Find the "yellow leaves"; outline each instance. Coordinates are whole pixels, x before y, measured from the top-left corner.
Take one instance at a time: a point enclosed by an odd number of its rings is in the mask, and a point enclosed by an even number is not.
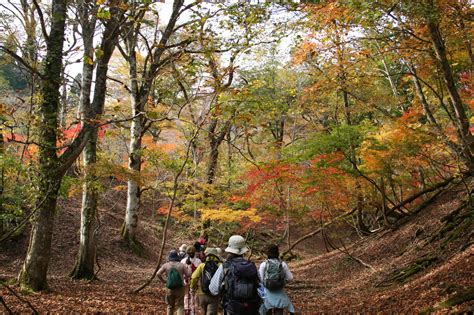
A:
[[[220,209],[199,209],[203,222],[204,220],[217,221],[223,223],[240,222],[245,219],[247,219],[254,223],[260,222],[262,218],[257,214],[257,210],[255,208],[251,208],[247,210],[235,210],[228,208],[222,208]]]
[[[104,53],[102,49],[98,48],[96,48],[94,52],[95,54],[97,59],[98,59],[102,58]]]
[[[91,57],[87,56],[85,56],[84,59],[84,63],[86,64],[93,65],[93,59]]]

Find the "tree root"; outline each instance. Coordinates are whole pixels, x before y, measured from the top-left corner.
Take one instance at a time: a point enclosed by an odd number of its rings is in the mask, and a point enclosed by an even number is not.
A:
[[[446,301],[439,303],[439,305],[435,307],[431,307],[419,313],[419,315],[429,314],[436,311],[446,308],[451,308],[460,304],[474,300],[474,287],[470,287],[462,291],[458,292],[446,300]]]
[[[421,258],[416,261],[411,265],[403,269],[394,271],[383,280],[374,286],[377,287],[389,286],[396,283],[402,283],[406,282],[409,278],[422,271],[426,269],[439,259],[438,257],[433,255],[428,255]]]
[[[474,287],[471,287],[467,289],[457,293],[451,297],[447,300],[439,304],[441,305],[438,305],[442,308],[452,307],[463,303],[466,302],[474,300]]]
[[[461,237],[470,231],[471,231],[470,227],[474,221],[474,208],[468,204],[470,203],[468,201],[449,214],[441,219],[441,222],[445,222],[445,225],[434,235],[428,240],[428,244],[438,241],[443,240],[440,246],[442,250],[452,241]],[[467,212],[462,210],[467,209]]]

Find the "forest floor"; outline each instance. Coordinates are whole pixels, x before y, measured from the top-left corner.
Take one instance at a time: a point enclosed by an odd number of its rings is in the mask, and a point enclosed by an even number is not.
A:
[[[466,196],[462,187],[456,187],[438,197],[434,203],[399,226],[384,230],[359,240],[342,250],[336,250],[315,256],[311,249],[298,253],[305,258],[289,264],[296,280],[286,288],[299,314],[338,313],[393,314],[473,312],[474,306],[474,219],[472,207],[465,207],[447,216],[459,207]],[[101,227],[98,247],[100,270],[98,274],[99,281],[90,282],[69,280],[68,273],[72,268],[79,243],[78,237],[80,198],[61,202],[61,209],[58,214],[48,277],[50,291],[37,293],[20,292],[12,280],[18,273],[27,248],[28,232],[15,240],[0,244],[0,280],[10,283],[9,287],[40,312],[63,313],[77,312],[84,313],[165,313],[162,284],[155,280],[151,285],[138,294],[129,293],[151,275],[155,267],[160,239],[153,214],[143,214],[142,224],[144,228],[138,237],[145,246],[146,257],[140,258],[124,248],[118,237],[123,218],[123,196],[118,192],[110,191],[105,194],[100,208]],[[31,312],[29,306],[17,298],[5,287],[0,287],[0,296],[13,313]],[[174,227],[168,244],[178,247],[186,238],[185,232]],[[0,304],[0,313],[8,313],[4,306]],[[447,301],[459,303],[449,308]]]

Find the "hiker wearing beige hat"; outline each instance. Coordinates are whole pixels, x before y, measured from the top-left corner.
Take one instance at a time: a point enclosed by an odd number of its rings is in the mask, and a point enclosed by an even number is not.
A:
[[[192,293],[197,292],[198,303],[204,315],[218,315],[219,297],[212,295],[209,290],[209,285],[213,275],[221,264],[220,258],[218,256],[218,248],[208,247],[205,251],[205,262],[201,263],[193,273],[191,279],[190,288]]]
[[[243,258],[243,255],[250,250],[246,245],[246,241],[241,235],[234,235],[229,238],[227,247],[225,250],[229,255],[227,259],[216,271],[210,282],[209,290],[212,295],[217,295],[221,294],[223,297],[223,306],[226,314],[231,315],[237,315],[241,314],[250,315],[257,315],[260,303],[260,299],[257,290],[259,283],[257,268],[254,263]]]
[[[178,254],[181,260],[182,259],[186,257],[186,252],[188,245],[184,244],[183,244],[179,247],[179,251]]]

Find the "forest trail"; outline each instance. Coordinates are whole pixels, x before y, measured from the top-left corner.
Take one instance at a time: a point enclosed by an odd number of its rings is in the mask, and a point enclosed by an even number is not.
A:
[[[423,311],[432,310],[442,313],[449,311],[468,311],[473,309],[472,290],[474,283],[474,249],[472,245],[473,233],[463,233],[443,246],[446,236],[433,239],[446,225],[439,220],[459,207],[461,199],[466,196],[460,187],[445,193],[432,205],[404,224],[393,230],[381,231],[347,246],[347,253],[336,250],[310,258],[310,252],[300,252],[306,259],[290,262],[296,280],[286,288],[300,314],[335,313],[419,313]],[[117,236],[121,222],[117,207],[110,208],[108,201],[116,200],[121,194],[111,192],[101,207],[101,218],[105,223],[100,233],[99,256],[100,270],[98,274],[100,281],[91,282],[70,280],[66,275],[72,266],[78,243],[77,237],[79,200],[72,200],[62,204],[63,209],[59,214],[49,278],[50,292],[20,294],[41,313],[46,311],[63,313],[74,311],[91,313],[104,312],[149,312],[162,313],[165,308],[162,285],[156,280],[147,288],[137,295],[128,293],[151,275],[157,257],[158,235],[150,231],[154,225],[149,225],[140,237],[148,253],[147,258],[140,258],[123,249]],[[2,249],[0,256],[0,278],[5,280],[15,277],[20,267],[27,244],[27,233],[19,239],[8,243]],[[436,257],[416,273],[405,281],[386,281],[395,271],[412,266],[417,261],[427,256]],[[31,311],[27,305],[16,298],[5,288],[1,288],[0,294],[10,309],[15,312],[26,312]],[[439,303],[463,294],[471,295],[471,299],[451,308],[443,308]],[[167,246],[180,246],[184,234],[174,231]],[[465,207],[461,212],[467,215],[471,228],[465,231],[473,231],[472,208]],[[350,256],[360,260],[370,267],[364,266]],[[19,288],[11,286],[17,293]]]

